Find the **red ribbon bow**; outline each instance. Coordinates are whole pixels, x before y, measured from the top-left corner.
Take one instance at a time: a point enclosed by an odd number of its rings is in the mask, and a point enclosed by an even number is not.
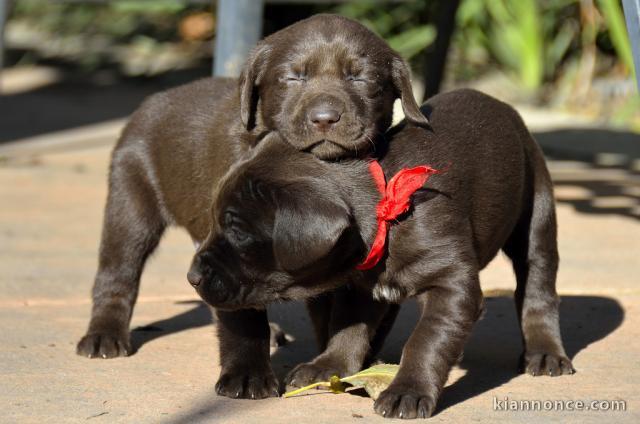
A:
[[[425,165],[407,169],[402,169],[390,179],[388,184],[385,183],[385,177],[380,164],[376,161],[372,161],[369,165],[369,170],[379,191],[382,195],[382,199],[378,203],[376,207],[377,225],[377,232],[373,243],[368,255],[361,264],[357,265],[357,270],[367,270],[373,268],[383,256],[388,228],[388,221],[394,220],[400,215],[408,210],[410,206],[411,195],[421,188],[432,174],[441,172]]]

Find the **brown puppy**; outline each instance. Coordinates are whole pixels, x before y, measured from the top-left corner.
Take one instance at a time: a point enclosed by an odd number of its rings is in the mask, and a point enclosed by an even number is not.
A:
[[[551,182],[542,154],[514,109],[477,91],[461,90],[433,97],[422,109],[430,119],[432,130],[402,125],[388,132],[389,145],[378,152],[387,180],[401,169],[425,164],[443,168],[450,164],[446,172],[433,176],[422,190],[414,195],[412,208],[390,227],[385,255],[376,267],[364,272],[355,269],[371,246],[377,228],[376,203],[381,199],[365,160],[326,163],[293,148],[273,133],[234,167],[222,181],[211,211],[212,230],[196,255],[188,277],[204,300],[221,309],[256,308],[256,313],[269,302],[312,297],[349,284],[350,290],[339,290],[309,303],[323,353],[311,362],[293,369],[287,383],[300,386],[336,373],[344,375],[360,370],[372,348],[377,348],[393,322],[397,308],[391,306],[413,296],[422,306],[422,316],[405,346],[398,375],[375,402],[375,411],[386,417],[413,418],[431,416],[450,369],[462,353],[465,342],[483,307],[478,274],[501,249],[512,259],[517,279],[516,300],[525,346],[523,358],[526,371],[533,375],[560,375],[574,372],[560,338],[555,280],[558,264],[555,209]],[[236,333],[221,330],[221,356],[228,362],[250,355],[261,369],[268,366],[266,331],[258,335],[256,327],[243,327]],[[224,368],[217,391],[227,396],[246,390],[246,381]],[[238,344],[239,334],[252,332],[252,343]],[[266,330],[266,316],[261,325]]]
[[[319,15],[289,27],[263,40],[250,56],[239,83],[230,79],[205,79],[152,96],[134,114],[113,151],[98,270],[93,291],[93,310],[87,333],[78,343],[77,353],[84,356],[106,358],[128,355],[132,350],[129,338],[129,323],[138,291],[139,281],[146,259],[154,250],[168,224],[185,227],[197,245],[204,239],[210,228],[208,212],[215,183],[241,155],[257,143],[267,130],[280,129],[298,143],[297,148],[311,151],[321,158],[352,156],[366,153],[380,134],[390,125],[393,99],[400,97],[407,116],[415,123],[426,123],[413,98],[406,65],[384,41],[356,22],[337,16]],[[264,379],[248,384],[255,390],[237,395],[260,397],[273,394],[274,378],[267,373]],[[218,316],[221,327],[232,328],[244,319],[251,321],[255,315],[254,311],[232,313]],[[237,361],[229,365],[244,370],[250,368]]]
[[[423,125],[427,123],[426,118],[421,114],[412,94],[408,70],[402,59],[382,40],[363,26],[348,19],[330,15],[317,15],[270,36],[257,45],[248,60],[246,69],[241,78],[241,116],[244,123],[251,128],[254,121],[260,127],[279,130],[287,140],[300,150],[309,151],[324,159],[365,154],[390,125],[394,100],[399,97],[407,119],[413,123]],[[256,120],[253,114],[254,108],[258,113]]]

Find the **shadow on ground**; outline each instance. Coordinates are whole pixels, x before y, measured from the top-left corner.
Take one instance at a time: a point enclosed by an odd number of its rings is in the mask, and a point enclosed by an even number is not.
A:
[[[29,91],[0,96],[0,143],[106,121],[129,116],[141,103],[149,95],[211,74],[209,66],[187,70],[174,71],[152,78],[125,78],[114,76],[103,76],[99,73],[91,76],[65,73],[60,81]]]
[[[583,213],[602,215],[614,214],[627,217],[636,220],[640,220],[640,184],[631,184],[627,181],[609,180],[556,179],[554,183],[555,187],[564,187],[573,188],[578,187],[584,190],[588,191],[589,195],[576,198],[561,195],[556,197],[557,202],[570,204],[576,211]]]
[[[566,129],[534,133],[534,137],[542,147],[547,158],[558,162],[559,166],[553,177],[555,187],[566,188],[568,192],[578,189],[577,195],[557,195],[557,202],[568,203],[578,212],[592,214],[614,214],[640,220],[640,134],[626,131],[620,131],[605,129],[583,128],[581,129]],[[580,162],[583,166],[572,173],[572,166],[562,166],[562,161]],[[607,171],[615,170],[619,172],[613,173]]]
[[[467,371],[465,375],[444,390],[440,401],[439,412],[506,383],[517,376],[519,357],[523,348],[513,300],[510,296],[486,297],[487,312],[483,319],[478,323],[466,348],[464,358],[460,366]],[[592,296],[563,296],[560,310],[562,335],[567,355],[572,359],[581,351],[591,344],[604,338],[620,326],[624,319],[624,311],[618,302],[612,298]],[[571,378],[569,375],[557,378]]]
[[[629,167],[634,160],[640,159],[640,134],[621,130],[591,128],[569,128],[547,131],[533,132],[535,139],[542,147],[547,156],[554,159],[569,160],[576,160],[595,165],[614,165],[622,168]]]
[[[456,405],[507,383],[518,375],[518,360],[522,351],[521,337],[512,297],[506,295],[486,296],[486,313],[476,325],[465,350],[464,358],[459,365],[466,373],[443,391],[436,414]],[[567,353],[572,359],[591,344],[604,338],[620,326],[624,319],[624,311],[618,302],[612,298],[593,296],[563,296],[561,304],[561,330]],[[295,342],[280,348],[272,356],[273,369],[281,380],[295,364],[307,361],[317,354],[310,325],[303,306],[297,302],[270,307],[270,320],[277,323],[288,333],[295,337]],[[208,308],[196,301],[197,306],[186,312],[164,320],[152,323],[142,329],[159,329],[155,331],[133,331],[135,343],[138,347],[157,338],[190,328],[200,327],[211,322],[211,316]],[[247,401],[236,401],[215,396],[212,379],[211,395],[193,408],[170,421],[174,423],[186,423],[206,419],[228,417],[240,414],[253,404]],[[402,309],[380,356],[384,362],[399,363],[403,344],[410,334],[418,317],[418,311],[415,303],[409,301]],[[566,376],[557,378],[572,378]]]
[[[156,321],[146,325],[134,328],[131,332],[131,341],[134,353],[138,351],[143,345],[156,339],[186,330],[205,326],[211,324],[213,321],[211,310],[204,302],[193,300],[195,301],[185,301],[177,302],[177,304],[193,304],[194,307],[182,313],[166,319]]]

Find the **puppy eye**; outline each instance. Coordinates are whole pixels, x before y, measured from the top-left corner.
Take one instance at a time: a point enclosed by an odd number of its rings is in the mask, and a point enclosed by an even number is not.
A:
[[[249,234],[240,229],[236,227],[232,227],[231,230],[232,235],[235,241],[239,244],[244,244],[250,241],[250,237]]]
[[[228,211],[224,213],[224,225],[228,227],[231,227],[236,219],[234,214],[231,212]]]
[[[290,83],[304,83],[308,80],[307,79],[306,75],[302,74],[288,74],[284,79],[285,82]]]
[[[366,79],[359,76],[349,75],[347,75],[345,79],[350,82],[355,83],[367,83],[367,81]]]
[[[226,233],[228,238],[232,241],[232,243],[239,247],[245,247],[251,243],[252,243],[253,239],[251,235],[240,227],[235,224],[227,229]]]
[[[242,225],[239,219],[236,215],[231,212],[226,212],[224,215],[224,222],[226,229],[227,236],[232,239],[235,243],[240,244],[247,244],[252,241],[250,234],[245,231],[242,227]]]

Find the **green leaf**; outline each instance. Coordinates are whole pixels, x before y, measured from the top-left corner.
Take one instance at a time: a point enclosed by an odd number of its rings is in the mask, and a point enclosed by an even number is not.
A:
[[[624,64],[626,68],[633,73],[634,69],[631,46],[626,29],[624,17],[619,0],[599,0],[598,3],[606,21],[612,43],[617,54]]]
[[[354,387],[359,387],[363,388],[373,400],[377,399],[381,392],[387,388],[395,377],[399,369],[399,365],[393,364],[380,364],[361,371],[354,375],[340,379],[342,382],[351,384]]]
[[[119,1],[111,2],[109,5],[116,11],[123,13],[167,13],[165,14],[177,13],[186,7],[186,3],[179,0],[156,0],[152,2],[148,1],[130,0],[121,0]]]
[[[550,75],[555,71],[563,58],[568,51],[571,44],[578,32],[577,26],[572,21],[568,21],[563,25],[562,25],[556,36],[548,43],[545,63],[546,73]]]
[[[327,387],[334,393],[345,393],[345,387],[343,383],[348,383],[351,387],[363,388],[373,400],[376,400],[382,391],[386,389],[394,378],[398,371],[400,365],[392,364],[380,364],[361,371],[358,373],[347,377],[341,378],[337,376],[332,376],[329,382],[317,382],[307,386],[288,392],[283,395],[284,398],[291,397],[316,387]]]
[[[422,25],[403,32],[387,39],[390,46],[401,54],[405,59],[409,59],[419,53],[433,42],[436,36],[436,29],[431,25]]]

